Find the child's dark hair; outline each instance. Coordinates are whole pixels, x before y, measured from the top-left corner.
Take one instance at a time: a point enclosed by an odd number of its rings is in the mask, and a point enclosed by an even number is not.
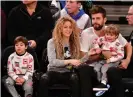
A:
[[[14,43],[15,44],[19,42],[23,42],[25,45],[26,47],[28,45],[28,41],[25,37],[21,36],[19,36],[15,38]]]
[[[104,31],[105,31],[105,33],[113,34],[117,36],[119,36],[120,31],[118,26],[113,24],[111,24],[107,26]]]

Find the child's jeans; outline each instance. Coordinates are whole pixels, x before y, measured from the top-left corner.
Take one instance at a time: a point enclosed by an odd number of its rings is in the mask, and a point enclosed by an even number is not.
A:
[[[10,94],[14,97],[20,97],[20,96],[16,90],[14,86],[16,84],[14,80],[10,77],[8,77],[5,81],[5,85]],[[32,83],[33,85],[32,78],[31,76],[29,79],[22,84],[23,89],[25,92],[25,97],[29,96],[27,95],[32,95],[33,90]]]

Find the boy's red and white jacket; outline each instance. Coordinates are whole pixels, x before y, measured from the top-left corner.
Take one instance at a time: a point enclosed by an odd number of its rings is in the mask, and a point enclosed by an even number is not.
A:
[[[118,39],[116,39],[116,40],[112,42],[108,42],[105,37],[98,37],[100,38],[96,38],[93,42],[93,48],[100,48],[100,45],[102,50],[107,50],[111,52],[112,56],[110,59],[110,62],[115,62],[119,61],[124,58],[124,48],[121,43],[120,43]]]
[[[33,76],[34,68],[34,60],[32,55],[27,52],[23,55],[19,55],[15,53],[17,52],[15,52],[11,54],[8,59],[8,65],[7,63],[8,67],[7,65],[8,69],[8,75],[14,79],[15,81],[19,74],[20,75],[25,75],[22,77],[26,80],[28,80],[29,75],[30,76]]]

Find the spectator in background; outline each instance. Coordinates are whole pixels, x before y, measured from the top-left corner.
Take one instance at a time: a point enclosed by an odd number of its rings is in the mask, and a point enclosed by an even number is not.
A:
[[[7,29],[7,33],[8,37],[9,45],[12,45],[13,43],[14,38],[21,35],[27,38],[29,43],[29,47],[37,49],[36,50],[37,54],[39,60],[39,62],[42,56],[42,50],[47,47],[47,43],[48,39],[50,39],[52,34],[51,31],[53,27],[53,22],[52,15],[49,9],[46,8],[37,2],[37,0],[23,0],[21,4],[11,10],[11,11],[8,18]]]
[[[69,16],[73,18],[76,22],[78,27],[80,30],[85,30],[83,29],[87,28],[91,26],[91,22],[90,18],[84,11],[81,7],[81,1],[78,1],[74,0],[76,1],[70,0],[66,0],[66,4],[64,8],[61,10],[60,15],[61,17],[65,16]]]
[[[122,76],[126,78],[133,78],[133,55],[132,53],[132,57],[131,57],[129,65],[125,65],[125,67],[121,67],[122,69]],[[132,4],[129,8],[126,18],[128,22],[129,25],[133,27],[133,6]],[[133,48],[133,31],[132,31],[129,37],[129,40],[128,40],[131,44]],[[125,64],[126,64],[126,63],[125,62]]]

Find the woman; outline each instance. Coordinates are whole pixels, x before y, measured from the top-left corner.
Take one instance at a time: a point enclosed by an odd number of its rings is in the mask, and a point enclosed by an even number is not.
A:
[[[53,35],[52,39],[49,40],[47,45],[48,59],[49,63],[48,65],[48,69],[46,73],[41,77],[39,89],[38,97],[48,97],[48,86],[57,83],[62,83],[70,86],[72,90],[72,97],[78,97],[78,84],[77,80],[71,77],[72,74],[71,69],[72,66],[77,66],[81,63],[79,59],[80,57],[80,51],[79,34],[78,29],[75,22],[72,18],[68,17],[63,17],[58,20],[56,25],[53,31]]]

